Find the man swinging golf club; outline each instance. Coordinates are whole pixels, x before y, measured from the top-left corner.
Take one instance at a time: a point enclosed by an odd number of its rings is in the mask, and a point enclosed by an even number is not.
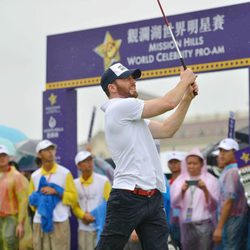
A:
[[[177,85],[163,96],[155,99],[144,101],[137,98],[136,82],[135,79],[140,78],[142,72],[138,69],[134,70],[129,70],[120,63],[116,63],[108,68],[103,74],[101,80],[101,86],[108,97],[109,101],[101,107],[105,114],[105,130],[106,140],[113,159],[116,165],[113,187],[108,203],[106,220],[103,232],[97,247],[98,250],[122,250],[128,240],[131,233],[135,229],[140,239],[144,250],[164,250],[168,249],[167,244],[168,231],[165,218],[166,219],[161,192],[165,192],[165,183],[158,153],[153,139],[169,138],[173,136],[182,124],[190,104],[194,97],[194,92],[198,92],[198,87],[195,82],[196,76],[191,69],[185,70],[181,69],[180,80]],[[175,112],[162,122],[148,120],[148,118],[160,115],[175,108]]]

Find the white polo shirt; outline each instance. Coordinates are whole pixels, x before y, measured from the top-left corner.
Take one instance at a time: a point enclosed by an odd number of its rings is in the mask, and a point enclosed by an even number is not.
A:
[[[114,179],[113,188],[133,190],[136,185],[146,190],[158,188],[161,192],[166,192],[164,175],[162,171],[159,155],[156,148],[152,135],[148,127],[149,122],[141,118],[145,101],[133,98],[115,98],[110,100],[100,108],[105,112],[105,135],[108,146],[116,166],[114,173]]]

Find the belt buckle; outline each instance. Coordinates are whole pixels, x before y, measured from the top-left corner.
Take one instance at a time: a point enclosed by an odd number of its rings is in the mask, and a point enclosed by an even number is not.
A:
[[[147,196],[148,198],[152,197],[153,193],[154,195],[154,190],[150,190],[149,192],[148,190],[148,195]]]
[[[144,190],[140,188],[135,188],[134,191],[131,191],[135,194],[136,194],[144,196],[149,198],[153,196],[155,192],[154,188],[153,190]]]

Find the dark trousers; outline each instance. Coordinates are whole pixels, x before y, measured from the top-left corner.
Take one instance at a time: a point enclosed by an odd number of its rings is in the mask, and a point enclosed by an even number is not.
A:
[[[168,248],[167,244],[168,232],[165,210],[164,210],[162,194],[158,191],[152,196],[148,197],[137,195],[125,190],[117,189],[113,189],[108,202],[106,219],[104,229],[96,249],[99,250],[122,250],[127,242],[133,230],[135,229],[138,235],[144,250],[167,250]]]

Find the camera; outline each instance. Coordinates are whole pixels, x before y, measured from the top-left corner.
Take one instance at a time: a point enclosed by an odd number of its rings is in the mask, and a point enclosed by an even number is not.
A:
[[[191,185],[196,186],[198,185],[198,180],[186,180],[186,184],[187,182],[188,186],[193,186]]]

